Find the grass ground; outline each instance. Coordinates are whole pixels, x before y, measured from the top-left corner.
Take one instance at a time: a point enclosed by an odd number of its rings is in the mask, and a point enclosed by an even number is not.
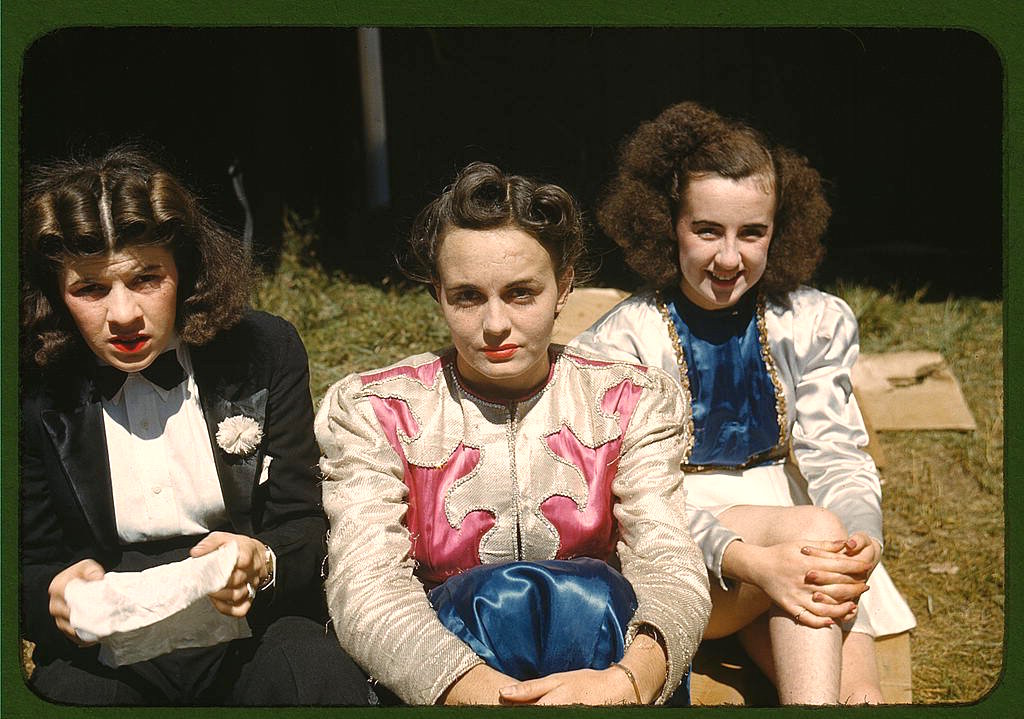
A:
[[[292,216],[286,229],[286,244],[278,269],[261,284],[256,297],[257,306],[286,318],[295,325],[306,346],[310,361],[312,395],[316,403],[333,382],[352,372],[383,366],[409,355],[445,346],[449,334],[429,294],[417,286],[378,286],[353,282],[341,275],[328,276],[310,253],[314,238],[306,225]]]
[[[919,619],[912,637],[913,687],[915,702],[968,702],[982,697],[996,682],[1003,662],[1003,486],[1002,303],[967,299],[925,304],[915,297],[844,284],[830,289],[849,301],[861,323],[862,349],[866,352],[909,349],[936,350],[943,354],[959,380],[979,428],[974,432],[888,432],[879,436],[888,460],[883,476],[887,568]],[[293,220],[279,270],[261,285],[257,305],[289,319],[299,330],[310,356],[312,394],[317,402],[330,384],[350,372],[382,366],[408,355],[444,346],[448,335],[429,295],[420,288],[368,285],[325,274],[308,254],[313,238],[301,223]]]
[[[864,288],[839,286],[835,289],[848,300],[861,321],[862,349],[866,352],[917,349],[940,351],[959,380],[978,427],[975,432],[885,432],[878,435],[889,462],[882,475],[887,567],[917,616],[918,626],[912,636],[914,698],[920,702],[977,700],[994,686],[1003,662],[1004,583],[1002,303],[969,299],[951,299],[941,303],[924,303]]]

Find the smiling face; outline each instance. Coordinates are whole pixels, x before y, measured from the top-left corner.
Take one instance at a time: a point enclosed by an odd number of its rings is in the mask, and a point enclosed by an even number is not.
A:
[[[733,180],[714,173],[690,178],[676,226],[681,274],[681,288],[685,296],[698,306],[710,310],[726,308],[735,304],[764,274],[774,224],[775,200],[773,184],[768,177],[756,176]]]
[[[572,271],[558,281],[552,255],[532,236],[513,226],[488,230],[453,229],[444,236],[437,258],[438,281],[435,287],[442,313],[450,330],[457,353],[457,368],[469,387],[484,396],[497,399],[511,399],[525,395],[546,381],[549,370],[548,349],[556,313],[564,306],[571,286]]]
[[[105,255],[67,261],[58,277],[59,287],[64,301],[87,346],[104,362],[127,372],[137,372],[150,365],[165,349],[173,336],[175,327],[178,274],[176,263],[169,248],[161,246],[133,246]]]

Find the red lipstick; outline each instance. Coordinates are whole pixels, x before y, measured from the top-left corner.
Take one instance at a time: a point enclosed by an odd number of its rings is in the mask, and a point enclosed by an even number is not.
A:
[[[130,354],[136,353],[142,350],[148,342],[149,338],[144,335],[136,335],[134,336],[121,336],[112,338],[110,342],[118,351]]]
[[[513,344],[505,344],[495,348],[484,348],[483,351],[486,357],[493,361],[501,361],[510,359],[515,355],[520,346]]]

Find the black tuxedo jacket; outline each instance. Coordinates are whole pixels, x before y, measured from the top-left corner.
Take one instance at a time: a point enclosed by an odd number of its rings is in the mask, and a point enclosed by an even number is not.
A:
[[[230,524],[220,529],[257,538],[275,551],[278,561],[275,587],[259,594],[248,617],[254,629],[283,614],[325,617],[321,571],[327,526],[322,507],[306,352],[294,328],[286,321],[262,312],[249,312],[239,324],[203,346],[189,348]],[[57,573],[86,557],[96,560],[107,570],[134,570],[184,557],[202,535],[126,547],[117,538],[100,394],[92,377],[92,356],[62,377],[34,383],[23,391],[21,437],[21,542],[23,635],[37,644],[37,658],[73,653],[75,647],[56,627],[48,609],[48,586]],[[252,417],[262,424],[263,438],[257,450],[245,458],[228,454],[215,443],[218,422],[234,414]],[[267,481],[258,483],[265,457],[272,457]]]

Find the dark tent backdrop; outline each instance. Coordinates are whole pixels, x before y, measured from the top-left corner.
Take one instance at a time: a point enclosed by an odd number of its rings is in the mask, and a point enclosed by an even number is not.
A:
[[[381,34],[392,203],[382,211],[367,209],[358,60],[355,28],[69,28],[39,38],[24,56],[20,150],[23,164],[101,148],[126,137],[145,137],[160,144],[224,222],[238,228],[243,216],[226,171],[237,162],[255,215],[257,244],[272,257],[278,242],[283,206],[318,220],[323,259],[358,276],[377,280],[392,271],[390,253],[417,210],[469,160],[488,159],[511,171],[537,175],[567,186],[590,211],[613,168],[615,148],[627,132],[671,103],[690,98],[758,125],[778,141],[803,151],[827,179],[835,213],[827,237],[829,256],[819,278],[865,281],[878,286],[992,297],[1002,292],[1002,70],[998,55],[982,37],[969,31],[928,29],[474,28],[385,28]],[[594,228],[594,247],[603,260],[600,281],[630,287],[632,282],[615,248]]]

